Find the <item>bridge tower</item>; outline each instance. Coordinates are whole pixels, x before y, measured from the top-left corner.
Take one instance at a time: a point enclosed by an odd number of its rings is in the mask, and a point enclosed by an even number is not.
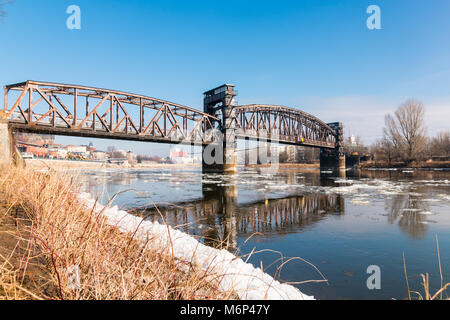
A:
[[[234,112],[236,92],[235,91],[235,86],[231,84],[225,84],[214,89],[204,92],[204,112],[221,119],[220,129],[222,134],[223,139],[221,147],[221,155],[214,155],[215,160],[214,163],[209,163],[205,158],[205,147],[203,147],[202,168],[204,173],[228,173],[233,174],[237,173],[237,152],[236,154],[237,143],[235,131],[235,112]]]
[[[327,124],[336,132],[336,145],[335,149],[331,150],[329,149],[321,148],[320,153],[320,169],[328,169],[337,170],[341,172],[344,171],[344,173],[346,168],[345,161],[345,157],[343,145],[344,140],[343,133],[343,124],[340,122],[336,122],[332,123]]]

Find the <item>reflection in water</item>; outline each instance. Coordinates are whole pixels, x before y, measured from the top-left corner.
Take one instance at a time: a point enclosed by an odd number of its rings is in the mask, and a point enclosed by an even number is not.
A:
[[[122,171],[88,172],[84,174],[90,178],[84,181],[85,191],[102,196],[107,200],[117,192],[129,189],[135,189],[130,195],[124,208],[148,208],[156,195],[160,198],[153,200],[167,211],[169,223],[178,226],[183,225],[184,231],[196,233],[207,241],[220,241],[226,239],[234,246],[238,236],[249,236],[256,232],[261,233],[266,237],[272,237],[272,233],[282,234],[302,230],[301,226],[310,221],[319,221],[322,213],[344,212],[344,197],[353,204],[372,205],[378,196],[384,201],[384,210],[388,223],[397,224],[400,230],[410,237],[418,239],[426,237],[430,215],[429,203],[424,198],[434,198],[432,181],[447,181],[448,173],[419,171],[406,174],[399,170],[347,171],[347,179],[339,178],[342,184],[338,184],[333,174],[308,172],[286,171],[275,174],[269,174],[259,169],[252,170],[240,172],[239,176],[201,175],[196,172],[163,170],[143,171],[136,170]],[[245,205],[238,202],[238,187],[240,200],[245,199]],[[178,205],[167,206],[170,202]]]
[[[429,212],[429,207],[427,203],[423,201],[423,196],[420,196],[407,194],[405,195],[396,195],[391,199],[386,199],[386,210],[388,213],[388,223],[397,223],[400,229],[409,236],[416,239],[424,238],[427,230],[426,220],[426,216]]]
[[[138,181],[143,180],[143,174],[138,172],[139,173],[131,174],[126,171],[120,171],[113,174],[109,172],[103,172],[89,172],[85,174],[90,177],[84,183],[85,192],[88,192],[94,195],[98,195],[99,191],[109,193],[114,191],[118,187],[123,187],[120,189],[126,189],[128,188]],[[99,190],[99,186],[103,186],[105,190]]]
[[[128,190],[132,191],[120,193],[113,203],[124,209],[142,211],[151,220],[161,221],[160,215],[154,212],[152,202],[156,203],[169,224],[199,238],[206,244],[223,247],[233,252],[238,248],[241,255],[255,251],[263,251],[248,261],[257,265],[272,266],[268,273],[274,274],[278,264],[274,264],[274,252],[279,252],[285,257],[302,257],[315,264],[330,282],[324,287],[314,283],[298,286],[301,290],[318,298],[379,298],[388,299],[405,297],[404,278],[397,276],[403,274],[402,251],[406,254],[408,273],[412,277],[424,272],[429,272],[432,279],[440,279],[440,274],[436,274],[435,234],[439,236],[442,266],[450,265],[450,256],[446,253],[450,243],[450,172],[400,170],[346,171],[346,178],[317,170],[299,170],[287,169],[274,172],[252,168],[241,171],[238,176],[230,176],[202,174],[200,170],[150,169],[108,170],[83,173],[83,190],[99,196],[102,203],[106,203],[117,192]],[[310,266],[295,263],[286,265],[283,270],[283,280],[297,282],[316,278],[316,274],[311,272]],[[382,290],[368,290],[366,285],[367,277],[367,266],[376,264],[384,268]],[[444,269],[446,280],[450,276]]]
[[[431,214],[429,204],[425,198],[430,195],[431,189],[429,186],[425,186],[415,183],[419,179],[428,179],[418,181],[431,181],[437,174],[434,172],[420,171],[412,172],[408,175],[405,175],[404,172],[396,170],[376,170],[366,171],[356,170],[351,173],[351,178],[364,179],[386,179],[390,181],[400,181],[403,185],[407,187],[403,192],[395,194],[385,197],[385,209],[389,224],[397,224],[400,230],[413,239],[420,239],[425,238],[428,228],[427,216]]]
[[[262,234],[266,237],[271,237],[278,236],[292,232],[298,232],[310,225],[323,219],[325,215],[331,214],[344,215],[344,203],[343,199],[340,195],[310,194],[297,196],[280,199],[267,200],[263,203],[255,203],[238,209],[240,218],[239,231],[240,235],[249,236],[254,233],[258,233]]]
[[[203,200],[159,208],[164,213],[166,221],[171,225],[179,226],[183,231],[200,236],[206,244],[215,246],[221,244],[231,250],[236,248],[238,237],[247,238],[256,233],[265,237],[277,237],[292,232],[298,232],[307,226],[319,221],[327,214],[344,215],[344,199],[341,195],[331,194],[307,194],[277,199],[267,199],[263,201],[238,206],[238,189],[237,184],[218,185],[211,183],[203,183]],[[161,220],[154,210],[150,209],[146,211],[150,220]]]

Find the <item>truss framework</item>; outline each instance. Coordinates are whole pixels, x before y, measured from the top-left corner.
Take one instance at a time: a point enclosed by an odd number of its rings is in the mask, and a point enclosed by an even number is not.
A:
[[[4,111],[11,126],[19,130],[57,134],[156,142],[205,145],[219,142],[222,126],[225,122],[227,131],[233,133],[231,137],[265,140],[286,144],[310,146],[331,149],[335,149],[338,144],[338,133],[331,127],[312,115],[296,109],[275,105],[254,104],[233,107],[231,113],[227,115],[227,121],[186,106],[155,98],[112,90],[76,85],[33,81],[30,81],[4,86]],[[13,104],[8,105],[9,98]]]
[[[231,125],[235,128],[236,136],[245,138],[256,139],[278,140],[280,143],[300,145],[334,149],[336,146],[336,132],[331,127],[312,115],[296,109],[275,105],[265,105],[256,104],[252,105],[245,105],[234,108],[233,120]]]
[[[209,144],[215,142],[215,136],[211,129],[218,128],[220,119],[189,107],[159,99],[112,90],[75,85],[34,81],[27,81],[22,83],[5,86],[4,99],[4,111],[12,127],[29,131],[43,132],[72,135],[171,143],[200,144]],[[12,105],[8,107],[8,100],[13,92],[17,93]]]

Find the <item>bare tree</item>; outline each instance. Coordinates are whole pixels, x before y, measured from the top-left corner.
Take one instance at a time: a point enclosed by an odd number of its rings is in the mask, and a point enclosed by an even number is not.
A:
[[[398,153],[394,146],[394,145],[390,140],[385,137],[379,140],[377,140],[371,149],[371,151],[374,155],[377,161],[378,160],[387,160],[387,164],[390,166],[391,165],[394,158],[398,157]]]
[[[344,152],[347,154],[357,153],[361,155],[367,153],[368,149],[361,140],[360,136],[356,135],[358,136],[347,137],[344,142]]]
[[[439,133],[438,132],[437,136],[432,138],[430,142],[430,151],[433,156],[444,157],[449,157],[450,155],[450,131],[444,131]]]
[[[422,102],[412,99],[405,101],[395,112],[393,117],[389,114],[385,116],[384,138],[391,143],[394,148],[399,151],[402,158],[409,163],[419,157],[424,150],[425,152],[427,145],[426,130],[424,117],[425,111]]]
[[[116,147],[114,146],[108,146],[106,150],[108,152],[106,153],[111,153],[115,151],[116,151]]]

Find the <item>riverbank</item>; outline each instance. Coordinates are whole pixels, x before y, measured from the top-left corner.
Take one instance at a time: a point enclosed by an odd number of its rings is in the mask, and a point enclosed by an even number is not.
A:
[[[26,159],[25,162],[27,167],[43,169],[49,169],[61,171],[65,171],[69,170],[73,171],[85,169],[103,169],[107,168],[118,169],[188,169],[202,169],[202,164],[175,164],[155,163],[113,164],[104,162],[86,161],[65,160],[43,159]],[[280,164],[266,165],[262,164],[258,165],[251,165],[245,166],[245,168],[257,169],[275,168],[282,170],[296,170],[301,169],[316,170],[320,170],[320,164],[318,163],[305,164],[295,163],[278,163]],[[244,168],[241,164],[239,167]]]
[[[0,217],[0,265],[1,269],[0,286],[0,299],[118,299],[122,300],[141,299],[228,299],[237,297],[232,291],[226,292],[218,290],[218,284],[212,279],[207,280],[204,272],[199,270],[190,262],[176,259],[170,254],[164,254],[156,250],[148,248],[130,232],[122,232],[115,226],[108,225],[106,217],[90,208],[77,197],[78,183],[74,177],[60,173],[40,173],[28,168],[23,169],[11,168],[0,173],[0,200],[1,204]]]
[[[141,169],[150,168],[191,168],[201,168],[201,164],[172,164],[146,163],[138,164],[140,163],[132,164],[112,164],[104,162],[86,161],[65,160],[43,159],[26,159],[25,162],[28,167],[35,168],[49,168],[60,171],[63,170],[70,170],[93,169],[116,168],[120,169],[123,168],[137,168]]]
[[[391,162],[393,163],[382,162],[368,161],[360,163],[360,169],[369,169],[374,168],[378,169],[387,168],[393,168],[404,169],[408,168],[417,169],[450,169],[450,161],[431,161],[433,162],[428,161],[414,162],[408,165],[403,162]]]
[[[102,206],[88,194],[80,192],[80,186],[76,176],[51,170],[47,171],[13,167],[0,173],[0,200],[2,207],[0,214],[1,235],[0,244],[0,265],[2,269],[0,281],[0,299],[76,299],[84,300],[99,299],[138,300],[157,299],[167,300],[176,299],[202,300],[207,299],[312,299],[290,285],[280,283],[264,272],[227,251],[206,246],[187,234],[167,225],[148,221],[114,207]]]

